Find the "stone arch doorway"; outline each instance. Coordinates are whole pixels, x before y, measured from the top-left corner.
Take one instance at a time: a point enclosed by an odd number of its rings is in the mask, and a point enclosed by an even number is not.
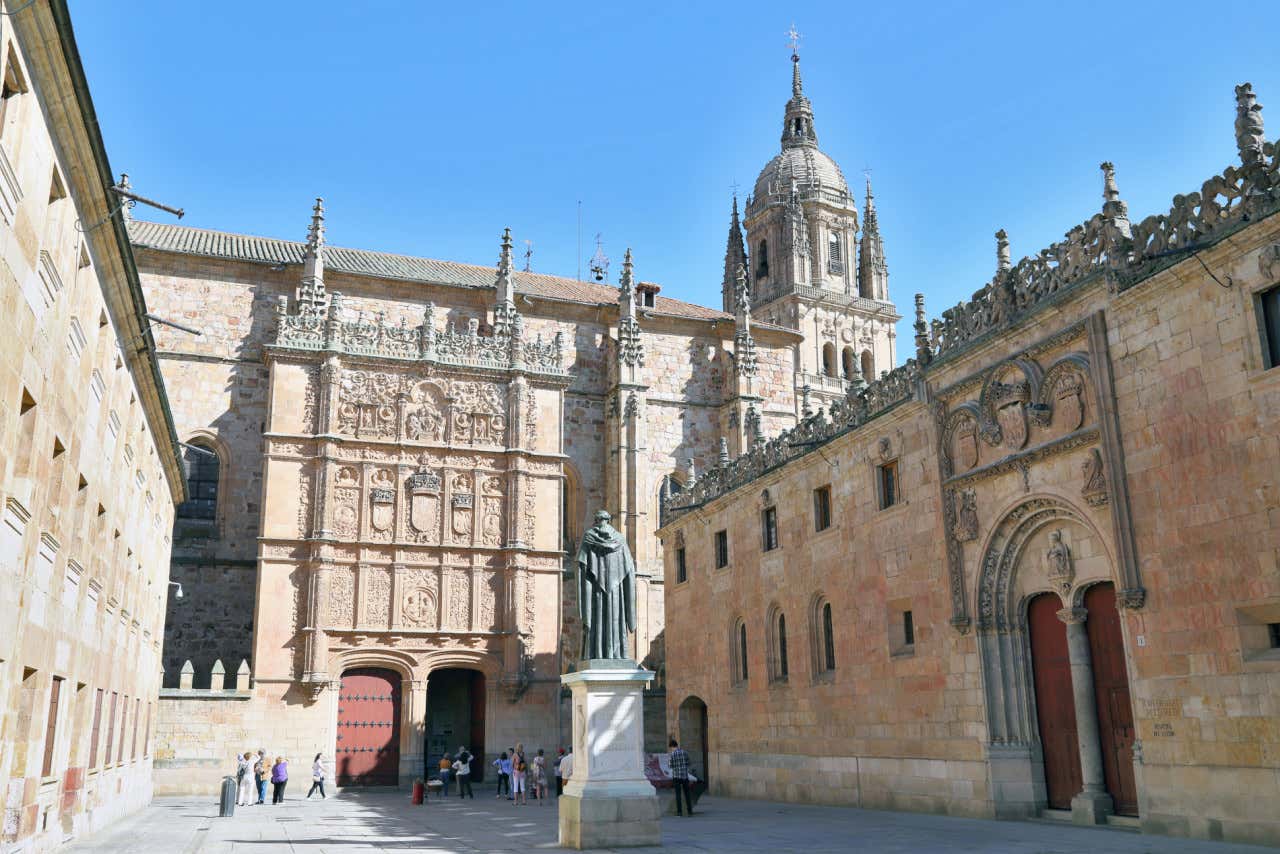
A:
[[[709,760],[708,711],[706,703],[697,696],[690,696],[681,703],[678,712],[678,728],[680,744],[689,754],[695,775],[705,782],[709,783],[710,765]]]
[[[977,632],[988,724],[988,771],[998,817],[1034,816],[1047,807],[1071,810],[1076,821],[1098,823],[1112,812],[1136,814],[1137,799],[1133,761],[1133,731],[1123,639],[1114,592],[1114,566],[1106,541],[1087,514],[1057,496],[1037,496],[1023,500],[1003,516],[984,545],[977,582]]]
[[[428,777],[437,774],[440,759],[447,753],[456,758],[459,746],[464,746],[475,756],[472,765],[472,782],[482,782],[486,765],[485,732],[486,700],[486,679],[483,672],[469,668],[448,667],[430,671],[427,684],[425,758]]]
[[[359,785],[397,785],[400,760],[401,675],[394,671],[382,668],[363,667],[348,669],[342,673],[339,693],[335,755],[336,762],[335,775],[338,786]]]

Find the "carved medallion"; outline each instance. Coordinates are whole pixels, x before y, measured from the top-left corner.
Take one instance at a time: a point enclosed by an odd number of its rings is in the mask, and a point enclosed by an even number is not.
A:
[[[976,422],[971,419],[966,419],[956,428],[952,441],[952,454],[956,473],[964,472],[974,467],[978,461],[977,430]]]
[[[394,489],[378,488],[370,489],[371,513],[371,524],[376,532],[385,532],[391,529],[394,519],[395,493]]]
[[[1024,402],[1019,399],[1004,404],[996,410],[996,419],[1001,429],[1002,445],[1011,450],[1019,450],[1025,446],[1028,436],[1028,429]]]
[[[1082,384],[1078,374],[1071,372],[1064,375],[1058,380],[1055,390],[1055,416],[1060,425],[1068,432],[1078,429],[1083,422],[1084,412],[1082,396]]]
[[[426,587],[418,586],[406,591],[403,598],[401,612],[404,622],[422,626],[434,626],[436,622],[436,599],[434,593]]]

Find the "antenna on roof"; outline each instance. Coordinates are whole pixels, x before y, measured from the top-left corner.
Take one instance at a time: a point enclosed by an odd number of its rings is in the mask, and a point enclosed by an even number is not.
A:
[[[577,207],[577,281],[582,282],[581,271],[582,252],[581,237],[581,224],[582,202],[578,199]]]
[[[526,245],[526,249],[524,253],[525,262],[523,270],[525,272],[531,272],[531,260],[533,253],[532,245],[533,244],[531,240],[526,239],[523,241]]]

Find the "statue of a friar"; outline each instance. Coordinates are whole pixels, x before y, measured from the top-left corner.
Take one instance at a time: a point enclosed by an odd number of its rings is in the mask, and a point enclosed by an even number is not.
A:
[[[579,610],[583,628],[582,659],[630,659],[628,633],[635,630],[636,569],[634,561],[624,538],[610,523],[611,515],[602,509],[595,516],[595,525],[584,534],[577,558]]]

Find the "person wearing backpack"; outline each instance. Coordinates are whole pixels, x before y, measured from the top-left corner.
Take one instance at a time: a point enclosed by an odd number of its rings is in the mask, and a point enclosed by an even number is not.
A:
[[[458,789],[460,800],[469,796],[474,799],[470,778],[471,769],[470,768],[471,756],[465,747],[460,747],[457,760],[452,765],[458,784]]]

